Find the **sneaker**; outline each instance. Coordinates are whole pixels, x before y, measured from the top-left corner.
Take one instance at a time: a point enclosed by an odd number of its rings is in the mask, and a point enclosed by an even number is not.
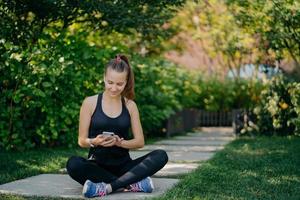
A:
[[[130,189],[131,192],[141,192],[150,193],[152,192],[154,188],[152,180],[150,177],[148,177],[136,183],[130,185],[131,188]]]
[[[88,180],[86,180],[86,182],[84,184],[82,193],[84,197],[89,197],[87,198],[96,197],[102,197],[106,195],[106,184],[102,182],[98,183],[93,183],[92,181]]]

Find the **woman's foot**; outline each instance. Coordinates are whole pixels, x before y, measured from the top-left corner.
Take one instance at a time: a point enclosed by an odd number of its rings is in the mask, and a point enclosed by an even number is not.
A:
[[[150,177],[148,177],[136,183],[130,185],[131,188],[130,189],[131,192],[141,192],[150,193],[152,192],[154,188],[152,180]]]
[[[96,183],[91,182],[93,181],[87,180],[84,184],[82,193],[84,197],[89,197],[87,198],[96,197],[101,197],[107,195],[106,188],[106,184],[104,182]]]

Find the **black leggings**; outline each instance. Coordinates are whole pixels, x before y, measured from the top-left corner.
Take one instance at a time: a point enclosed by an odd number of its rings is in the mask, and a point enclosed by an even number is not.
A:
[[[168,161],[168,156],[164,150],[155,150],[139,158],[130,161],[120,166],[102,166],[98,164],[94,161],[88,160],[82,157],[76,156],[70,157],[67,163],[66,167],[69,175],[76,181],[83,185],[87,179],[88,179],[94,182],[101,182],[110,183],[113,191],[114,191],[120,188],[125,188],[131,184],[139,181],[145,178],[154,174],[162,168],[163,168]]]

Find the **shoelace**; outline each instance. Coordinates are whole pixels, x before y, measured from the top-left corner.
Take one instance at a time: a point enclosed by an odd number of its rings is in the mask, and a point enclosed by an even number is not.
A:
[[[106,195],[106,191],[105,186],[101,183],[97,184],[96,185],[96,193],[97,193],[99,197],[102,197]]]
[[[141,190],[141,189],[138,183],[135,183],[130,185],[131,187],[130,191],[135,192],[140,192]]]

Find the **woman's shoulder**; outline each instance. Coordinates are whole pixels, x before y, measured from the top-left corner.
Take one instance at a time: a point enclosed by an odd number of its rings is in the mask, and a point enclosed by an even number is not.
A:
[[[129,99],[125,98],[126,106],[130,113],[131,113],[138,110],[137,106],[134,100]]]
[[[98,95],[94,95],[92,96],[88,96],[84,98],[86,99],[84,99],[82,104],[81,109],[83,112],[87,112],[91,114],[91,116],[94,111],[96,107],[97,103]]]
[[[96,105],[97,104],[98,94],[96,95],[84,97],[86,98],[83,100],[82,106],[88,107],[93,109]]]
[[[90,96],[85,97],[84,101],[91,102],[95,101],[96,100],[97,101],[99,94],[94,94],[96,95]]]

